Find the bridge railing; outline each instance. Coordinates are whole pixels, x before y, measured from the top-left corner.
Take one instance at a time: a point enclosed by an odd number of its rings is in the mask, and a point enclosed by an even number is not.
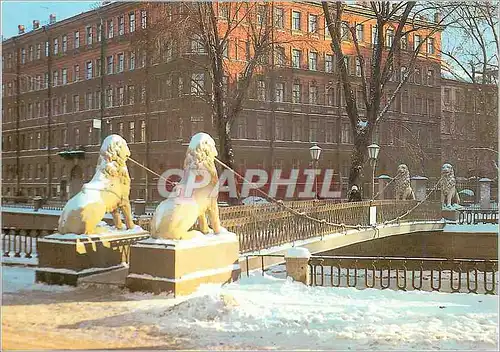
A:
[[[309,260],[310,278],[310,285],[319,286],[370,288],[404,290],[414,290],[473,293],[496,294],[498,285],[498,260],[424,258],[392,257],[360,257],[338,256],[314,256]]]
[[[275,204],[266,204],[266,205],[238,207],[243,209],[221,209],[221,216],[222,226],[235,233],[239,236],[240,244],[240,252],[245,253],[260,250],[296,241],[343,231],[344,227],[330,225],[326,223],[316,222],[306,218],[295,215]],[[368,201],[336,204],[325,201],[321,202],[310,201],[293,204],[294,209],[300,209],[301,212],[317,219],[324,219],[329,223],[368,226],[370,221],[369,217],[370,205],[377,207],[377,224],[397,218],[415,206],[417,202],[413,201],[379,200],[372,202]],[[401,222],[420,220],[441,220],[441,209],[439,203],[430,203],[425,206],[417,207],[408,215],[400,219]]]
[[[457,223],[461,225],[470,224],[474,225],[483,223],[484,224],[498,224],[498,209],[476,209],[472,208],[468,209],[466,208],[458,210],[458,219]]]

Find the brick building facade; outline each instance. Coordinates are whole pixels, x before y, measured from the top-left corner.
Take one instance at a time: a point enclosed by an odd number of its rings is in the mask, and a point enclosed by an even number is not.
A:
[[[197,96],[193,80],[209,87],[208,74],[193,71],[186,57],[202,57],[203,51],[189,38],[181,45],[148,58],[136,45],[136,38],[150,27],[151,15],[140,3],[114,3],[8,39],[3,44],[3,89],[2,110],[3,144],[2,191],[4,195],[47,196],[65,199],[93,176],[101,137],[116,132],[128,141],[133,158],[160,173],[171,167],[180,167],[190,135],[199,131],[213,132],[210,108]],[[283,62],[267,67],[256,75],[242,112],[233,129],[236,168],[307,168],[310,164],[309,147],[316,142],[324,149],[318,166],[334,169],[339,178],[347,176],[353,141],[328,36],[324,29],[324,18],[320,5],[302,2],[274,4],[275,32],[284,38]],[[375,141],[382,145],[377,173],[394,174],[398,163],[408,163],[413,174],[438,175],[441,162],[441,120],[440,35],[439,31],[422,50],[414,73],[380,126]],[[132,180],[131,198],[158,199],[156,177],[130,163],[129,168]],[[370,10],[359,5],[346,9],[346,21],[351,24],[364,22],[358,28],[363,50],[372,50],[374,28],[370,22]],[[245,40],[236,35],[230,41],[227,56],[237,72],[238,61],[245,61]],[[359,71],[350,40],[347,35],[344,42],[350,73],[356,81]],[[416,32],[406,40],[409,52],[420,38]],[[395,75],[389,91],[398,83],[399,76]],[[307,43],[292,39],[307,35]],[[274,75],[275,87],[271,87],[270,75]]]

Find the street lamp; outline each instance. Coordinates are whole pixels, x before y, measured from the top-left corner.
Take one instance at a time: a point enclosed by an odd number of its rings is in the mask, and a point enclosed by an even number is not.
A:
[[[377,144],[372,144],[368,146],[368,152],[370,163],[372,167],[372,200],[374,200],[375,194],[375,180],[374,182],[376,165],[380,148]]]
[[[316,171],[317,167],[317,164],[319,160],[321,153],[322,149],[317,145],[313,145],[309,150],[310,150],[310,154],[313,161],[314,168]],[[315,198],[318,199],[317,186],[317,178],[315,174]]]

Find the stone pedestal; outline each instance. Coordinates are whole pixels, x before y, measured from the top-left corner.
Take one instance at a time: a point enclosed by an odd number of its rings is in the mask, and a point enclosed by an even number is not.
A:
[[[411,178],[411,186],[415,195],[415,200],[420,201],[424,200],[427,195],[427,182],[428,178],[427,177],[419,176],[415,176]]]
[[[448,222],[457,222],[458,220],[458,211],[450,209],[442,209],[441,214],[442,212],[442,218],[443,218]]]
[[[36,282],[42,282],[50,284],[63,284],[76,286],[78,278],[123,267],[123,263],[128,262],[129,249],[131,244],[149,235],[141,229],[134,229],[112,234],[96,235],[53,234],[38,240],[37,245],[39,264],[35,277]]]
[[[299,247],[295,247],[288,250],[285,256],[285,260],[286,266],[287,276],[291,277],[294,281],[301,282],[307,285],[310,280],[310,272],[308,263],[310,258],[310,253],[308,249]]]
[[[481,178],[479,181],[479,202],[482,210],[483,209],[489,209],[491,205],[491,182],[493,181],[487,178]]]
[[[378,193],[377,199],[388,199],[388,191],[386,188],[387,184],[391,181],[391,177],[387,175],[380,175],[378,178],[378,189],[377,193]]]
[[[237,280],[240,274],[239,257],[239,242],[237,236],[231,233],[224,233],[217,235],[202,235],[190,240],[175,240],[149,239],[140,241],[131,247],[131,252],[129,272],[126,281],[126,286],[132,291],[143,291],[156,293],[169,292],[175,295],[186,295],[196,291],[201,284],[210,283],[227,283]]]

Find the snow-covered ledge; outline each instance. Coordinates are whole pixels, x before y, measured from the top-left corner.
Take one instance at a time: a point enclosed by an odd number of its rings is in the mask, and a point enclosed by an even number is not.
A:
[[[287,250],[285,257],[287,275],[295,281],[303,283],[307,285],[309,281],[309,268],[308,263],[311,256],[310,252],[307,248],[299,247],[294,247]]]

